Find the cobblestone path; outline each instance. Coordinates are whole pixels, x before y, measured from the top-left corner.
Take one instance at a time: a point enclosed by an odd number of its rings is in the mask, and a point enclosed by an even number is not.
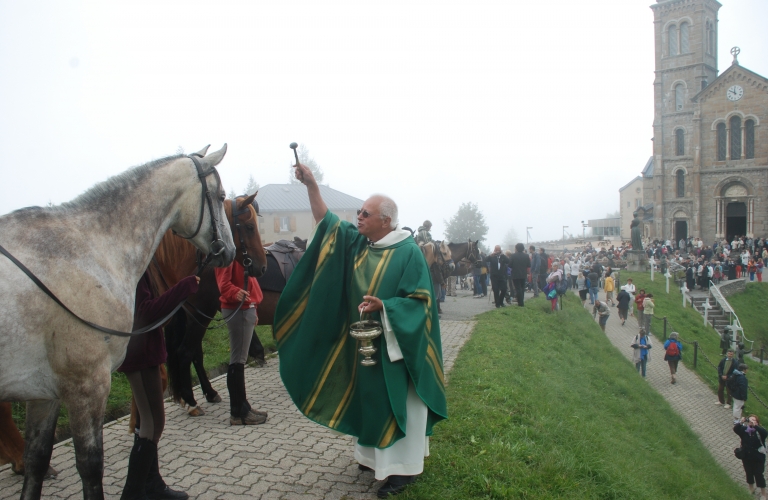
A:
[[[733,449],[740,445],[739,437],[733,432],[733,421],[732,410],[714,404],[717,400],[717,395],[693,372],[682,363],[678,365],[676,385],[671,384],[668,365],[664,358],[663,340],[655,335],[651,339],[653,343],[651,361],[647,364],[646,381],[665,398],[676,412],[682,416],[714,458],[738,484],[746,485],[742,463],[733,456]],[[631,361],[633,349],[629,346],[639,330],[636,319],[630,316],[622,327],[616,308],[611,307],[611,315],[606,326],[606,335],[625,357]],[[693,359],[692,346],[684,344],[684,360],[689,363]],[[600,291],[599,298],[604,300],[604,292]],[[586,306],[591,313],[592,307],[587,301]]]
[[[230,426],[226,376],[215,379],[212,384],[225,400],[217,405],[204,404],[205,416],[193,418],[173,403],[166,403],[167,422],[160,445],[160,468],[167,483],[184,490],[196,499],[372,499],[383,482],[376,482],[371,472],[359,472],[353,453],[351,439],[312,422],[299,413],[285,390],[278,372],[279,360],[274,356],[263,368],[246,368],[246,382],[249,399],[256,408],[270,412],[266,424],[255,426]],[[126,477],[128,457],[133,439],[128,433],[127,419],[123,418],[104,426],[105,471],[104,476],[105,495],[109,499],[119,498]],[[82,499],[82,486],[75,467],[73,445],[67,440],[55,446],[51,463],[59,472],[58,478],[44,482],[43,493],[44,498]],[[469,337],[475,321],[459,321],[441,321],[444,362],[446,373],[450,370],[460,349]],[[9,465],[0,467],[0,500],[19,498],[23,481],[20,476],[13,475]]]

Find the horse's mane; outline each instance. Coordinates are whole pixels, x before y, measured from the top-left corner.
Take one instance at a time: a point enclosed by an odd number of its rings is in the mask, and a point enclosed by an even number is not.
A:
[[[96,184],[72,200],[53,207],[28,207],[17,210],[12,213],[23,216],[38,214],[42,212],[51,213],[58,213],[81,209],[110,211],[121,205],[132,191],[143,184],[157,168],[158,168],[185,155],[174,155],[152,161],[145,164],[133,167],[104,181]]]
[[[152,283],[161,293],[178,282],[182,278],[189,275],[196,267],[196,247],[183,238],[175,235],[169,230],[162,238],[148,269]]]

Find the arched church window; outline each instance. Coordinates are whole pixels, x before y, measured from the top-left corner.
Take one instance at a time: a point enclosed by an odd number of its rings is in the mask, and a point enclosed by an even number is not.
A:
[[[678,55],[678,42],[677,29],[675,25],[671,25],[668,30],[669,40],[669,55],[672,56]]]
[[[730,158],[733,160],[740,160],[742,151],[741,146],[741,137],[742,133],[741,128],[741,118],[738,116],[732,116],[729,122],[730,130]]]
[[[680,24],[680,53],[685,54],[689,52],[689,24],[685,22]]]
[[[677,198],[681,198],[685,197],[685,184],[684,171],[681,169],[676,172],[676,186]]]
[[[675,87],[675,98],[676,110],[679,111],[683,110],[684,101],[685,87],[681,84],[677,84]]]
[[[755,139],[755,123],[753,119],[749,119],[745,121],[744,134],[745,132],[745,158],[750,159],[754,159]]]
[[[727,134],[726,127],[725,123],[722,122],[717,125],[717,161],[725,161],[727,152]]]
[[[676,139],[675,143],[676,151],[677,156],[684,156],[684,144],[685,138],[683,129],[678,128],[675,132]]]

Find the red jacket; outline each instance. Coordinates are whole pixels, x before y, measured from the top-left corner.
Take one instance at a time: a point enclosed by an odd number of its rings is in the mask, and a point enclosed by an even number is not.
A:
[[[639,294],[635,297],[635,301],[637,306],[638,311],[644,311],[644,307],[643,302],[646,297],[646,295]]]
[[[149,325],[162,318],[173,310],[178,304],[197,291],[198,284],[194,276],[186,277],[159,297],[155,297],[152,290],[148,273],[144,272],[137,286],[133,328],[137,329]],[[143,334],[131,337],[127,349],[126,357],[117,371],[122,372],[131,372],[159,365],[166,361],[167,355],[163,331],[161,327]]]
[[[244,288],[244,269],[242,265],[235,261],[231,265],[225,268],[215,268],[215,274],[220,294],[220,301],[222,309],[235,309],[240,305],[240,300],[236,299],[237,292]],[[248,281],[248,286],[249,298],[244,301],[241,309],[246,309],[257,306],[263,299],[263,294],[258,282],[255,277],[249,276]]]

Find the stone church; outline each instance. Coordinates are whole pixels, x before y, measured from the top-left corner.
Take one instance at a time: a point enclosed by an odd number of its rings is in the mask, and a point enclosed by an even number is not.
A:
[[[653,155],[642,170],[642,206],[637,209],[644,224],[644,234],[651,238],[679,240],[689,236],[700,237],[709,245],[718,237],[731,239],[734,235],[768,236],[768,79],[738,64],[739,47],[732,48],[733,62],[720,74],[718,70],[718,12],[722,5],[714,0],[659,0],[651,8],[654,14],[655,47],[654,114]]]

